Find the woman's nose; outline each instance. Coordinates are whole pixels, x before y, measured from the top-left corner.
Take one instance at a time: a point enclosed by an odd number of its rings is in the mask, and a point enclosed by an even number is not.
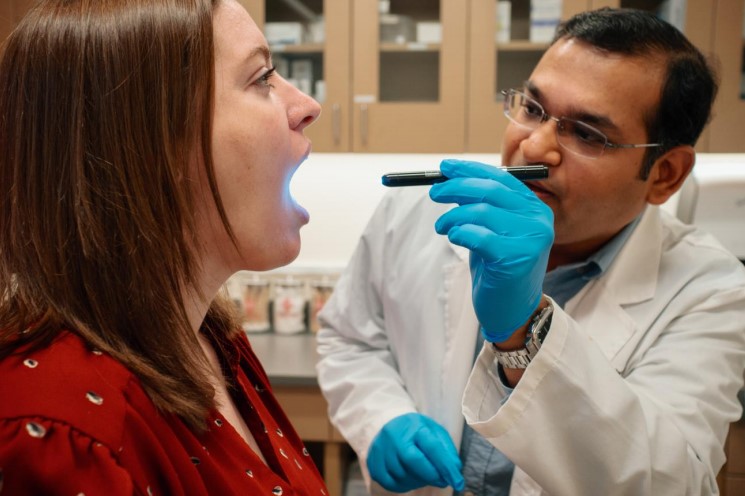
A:
[[[289,83],[284,81],[290,88],[290,97],[291,101],[288,104],[288,115],[290,126],[293,130],[302,131],[311,124],[319,117],[321,110],[320,104],[314,99],[293,86]]]

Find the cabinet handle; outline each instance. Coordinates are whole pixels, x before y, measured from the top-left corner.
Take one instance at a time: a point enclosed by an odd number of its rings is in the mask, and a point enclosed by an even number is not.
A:
[[[362,146],[367,146],[368,132],[368,108],[366,104],[360,104],[360,126],[361,140]]]
[[[332,128],[333,140],[334,144],[338,146],[341,140],[341,108],[340,104],[336,103],[332,105]]]

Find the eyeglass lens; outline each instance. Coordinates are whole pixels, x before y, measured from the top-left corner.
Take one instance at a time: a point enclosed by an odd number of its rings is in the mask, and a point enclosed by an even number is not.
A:
[[[513,122],[531,130],[535,129],[544,122],[550,119],[557,121],[556,131],[559,144],[573,152],[586,157],[597,157],[602,154],[608,141],[604,134],[583,122],[563,117],[557,118],[550,116],[537,101],[515,90],[505,92],[504,114]]]

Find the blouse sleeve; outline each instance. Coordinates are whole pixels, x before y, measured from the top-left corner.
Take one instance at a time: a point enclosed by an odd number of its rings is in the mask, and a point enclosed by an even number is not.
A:
[[[42,418],[16,418],[12,419],[0,419],[0,494],[29,495],[41,494],[53,496],[62,495],[73,496],[105,494],[109,496],[136,495],[131,477],[118,463],[110,448],[100,443],[67,424]]]

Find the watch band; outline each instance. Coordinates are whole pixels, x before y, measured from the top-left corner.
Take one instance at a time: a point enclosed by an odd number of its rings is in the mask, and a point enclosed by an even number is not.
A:
[[[507,351],[499,350],[493,342],[492,349],[495,355],[495,359],[505,368],[520,369],[526,368],[534,358],[541,346],[550,327],[553,311],[553,306],[550,300],[548,305],[536,313],[532,319],[525,340],[525,347],[520,349]]]

